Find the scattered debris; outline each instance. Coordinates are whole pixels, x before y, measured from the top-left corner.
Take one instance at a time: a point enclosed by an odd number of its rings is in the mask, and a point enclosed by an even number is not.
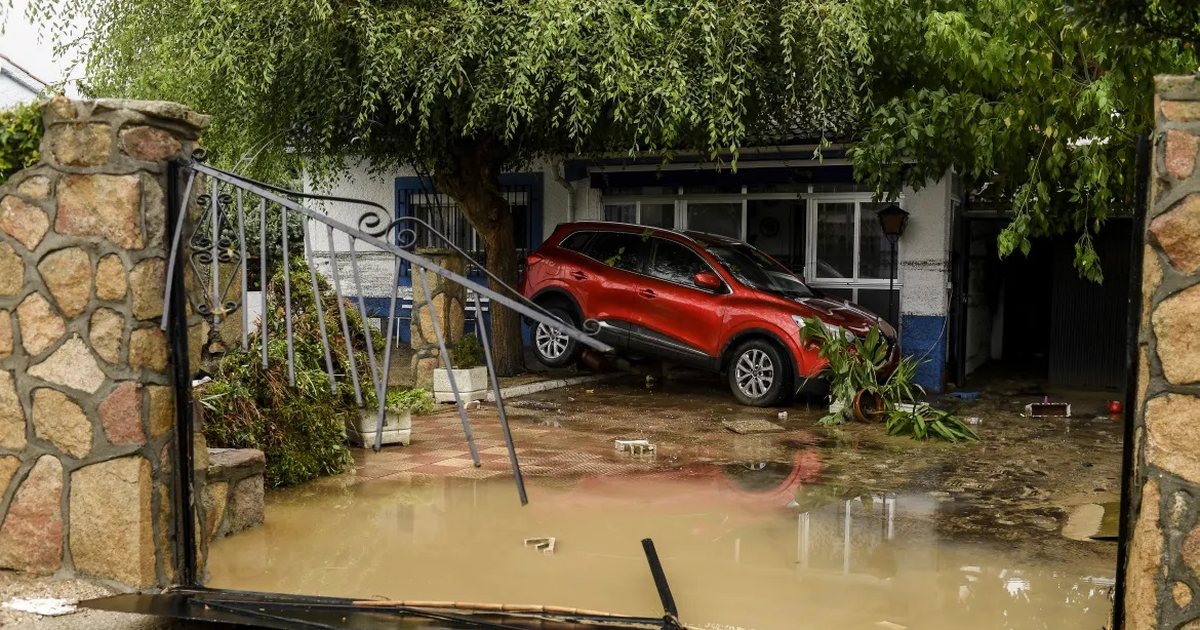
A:
[[[957,391],[946,394],[947,397],[957,398],[961,400],[975,401],[979,399],[980,393],[976,391]]]
[[[44,598],[16,598],[4,603],[2,607],[20,612],[36,614],[41,616],[52,617],[76,613],[76,607],[73,601],[64,599]]]
[[[560,406],[556,403],[543,401],[523,399],[508,401],[505,404],[511,407],[548,411],[558,410]]]
[[[589,394],[593,394],[595,393],[595,389],[587,389],[586,391],[585,389],[585,393]]]
[[[735,433],[740,434],[776,432],[781,432],[785,430],[783,427],[768,421],[760,419],[748,419],[746,420],[728,420],[722,421],[722,425],[727,429]]]
[[[977,416],[966,417],[965,421],[968,425],[977,426],[982,423],[982,419]]]
[[[648,389],[653,389],[656,385],[656,380],[653,375],[647,374],[645,378],[645,387]]]
[[[1071,417],[1071,406],[1069,403],[1055,402],[1050,402],[1048,398],[1039,403],[1030,403],[1025,406],[1025,416],[1034,418],[1051,417]]]
[[[777,419],[780,421],[786,421],[788,418],[788,412],[786,411],[782,411],[777,414]]]
[[[556,544],[556,537],[536,537],[524,539],[524,547],[532,547],[536,550],[541,552],[546,555],[550,555],[554,552]]]
[[[656,445],[645,439],[617,439],[615,442],[615,449],[620,452],[628,452],[633,455],[656,454]]]
[[[476,410],[480,408],[481,404],[479,400],[472,400],[464,403],[464,410]]]

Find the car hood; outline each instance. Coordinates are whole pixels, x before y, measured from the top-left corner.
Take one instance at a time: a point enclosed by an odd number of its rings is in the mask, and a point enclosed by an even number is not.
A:
[[[896,334],[895,329],[887,322],[877,315],[849,301],[822,297],[796,298],[797,302],[814,313],[824,322],[842,327],[858,334],[866,334],[871,327],[878,326],[887,337],[894,338]],[[811,313],[799,313],[805,317]]]

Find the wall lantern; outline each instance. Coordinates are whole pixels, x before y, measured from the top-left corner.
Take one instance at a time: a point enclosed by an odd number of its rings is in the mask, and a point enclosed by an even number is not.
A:
[[[893,203],[878,211],[877,216],[883,232],[894,245],[897,240],[904,232],[908,223],[909,213],[896,204]]]

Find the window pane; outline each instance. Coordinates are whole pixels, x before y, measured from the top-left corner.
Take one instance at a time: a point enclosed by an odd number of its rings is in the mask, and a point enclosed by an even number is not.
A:
[[[887,279],[891,271],[891,243],[883,233],[877,217],[877,211],[883,208],[885,204],[861,203],[860,235],[859,278]]]
[[[858,304],[864,308],[883,318],[894,326],[898,326],[893,315],[899,311],[899,289],[891,291],[895,300],[890,305],[892,313],[889,313],[889,290],[885,289],[880,290],[859,288],[858,293]]]
[[[696,203],[688,202],[687,207],[687,226],[689,230],[727,236],[734,238],[741,238],[741,216],[742,204],[738,202],[704,203]]]
[[[696,286],[692,277],[698,272],[711,270],[708,266],[699,256],[683,245],[660,238],[653,238],[656,245],[653,261],[649,270],[650,275],[667,281],[690,286]]]
[[[827,288],[823,287],[815,289],[823,296],[831,299],[853,301],[853,289],[833,288]]]
[[[589,240],[595,232],[576,232],[567,236],[559,245],[562,248],[577,252],[583,252]]]
[[[604,207],[604,220],[617,222],[632,223],[636,223],[636,204],[606,204]]]
[[[819,203],[817,208],[816,267],[812,276],[819,278],[853,278],[854,234],[855,203]]]
[[[640,271],[642,261],[644,260],[643,249],[647,239],[637,234],[610,232],[598,233],[587,245],[586,255],[605,264],[628,271]]]
[[[646,225],[670,229],[674,229],[674,215],[675,209],[673,203],[641,203],[641,224]]]
[[[805,260],[804,255],[805,221],[804,217],[805,205],[804,200],[749,200],[747,204],[747,232],[746,241],[774,258],[794,272],[801,273]]]

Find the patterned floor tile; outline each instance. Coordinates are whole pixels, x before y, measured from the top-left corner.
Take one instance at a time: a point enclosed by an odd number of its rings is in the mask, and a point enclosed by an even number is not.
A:
[[[465,470],[463,467],[455,466],[441,466],[433,464],[427,464],[413,468],[406,472],[422,474],[427,474],[440,475],[444,476],[448,474]]]

